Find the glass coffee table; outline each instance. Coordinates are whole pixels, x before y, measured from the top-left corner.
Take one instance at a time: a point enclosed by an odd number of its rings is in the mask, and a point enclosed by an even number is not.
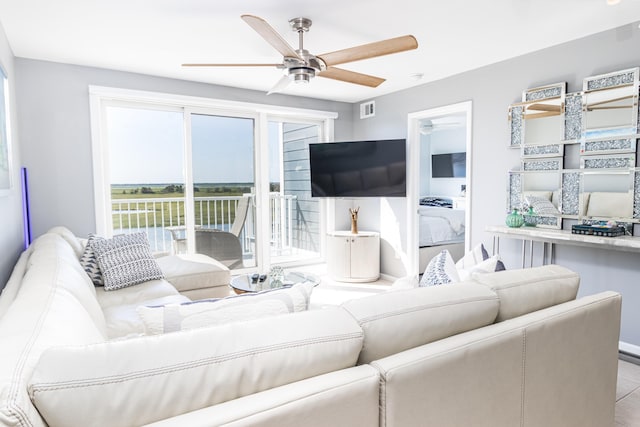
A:
[[[268,275],[261,276],[253,274],[244,274],[232,277],[229,284],[236,294],[259,292],[265,290],[290,287],[298,283],[307,282],[312,282],[316,287],[320,282],[319,277],[312,274],[302,272],[292,271],[284,274],[284,280],[276,284],[272,287]],[[261,277],[265,280],[260,281]]]

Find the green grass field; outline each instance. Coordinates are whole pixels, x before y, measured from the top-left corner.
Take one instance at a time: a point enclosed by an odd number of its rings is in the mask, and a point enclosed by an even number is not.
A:
[[[112,185],[111,195],[113,202],[137,199],[150,199],[159,198],[176,200],[169,203],[137,203],[129,205],[120,205],[119,213],[112,213],[114,229],[126,228],[164,226],[184,224],[184,194],[182,186],[170,184],[141,184],[139,185]],[[196,202],[195,209],[196,224],[201,225],[214,221],[213,212],[218,211],[218,225],[232,222],[235,217],[235,203],[219,202]],[[239,196],[251,192],[251,187],[247,184],[234,184],[196,184],[194,193],[195,197],[218,197],[225,198]],[[207,215],[211,215],[211,219],[207,220]],[[220,216],[220,211],[224,213],[223,217]]]

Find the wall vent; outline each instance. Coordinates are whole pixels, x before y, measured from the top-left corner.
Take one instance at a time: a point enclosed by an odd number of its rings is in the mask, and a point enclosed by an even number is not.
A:
[[[360,117],[361,119],[373,117],[375,116],[375,101],[371,101],[360,104]]]

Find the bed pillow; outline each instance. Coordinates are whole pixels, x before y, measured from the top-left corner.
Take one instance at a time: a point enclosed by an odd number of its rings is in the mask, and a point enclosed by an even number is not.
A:
[[[256,293],[246,293],[219,299],[213,299],[199,300],[185,303],[151,307],[141,306],[136,309],[142,319],[145,327],[145,334],[152,335],[217,325],[240,321],[246,321],[271,316],[307,310],[311,294],[315,284],[311,282],[302,282],[286,288],[268,290]]]
[[[455,264],[448,250],[443,250],[430,261],[420,281],[420,287],[440,285],[458,282],[460,281]]]
[[[165,278],[163,273],[151,252],[147,236],[144,232],[116,236],[110,239],[96,239],[88,245],[93,249],[104,280],[105,291],[115,290],[153,280]]]

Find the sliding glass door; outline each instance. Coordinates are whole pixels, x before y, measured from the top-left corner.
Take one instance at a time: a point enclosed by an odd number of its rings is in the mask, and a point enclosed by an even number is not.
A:
[[[255,124],[252,118],[231,117],[202,114],[190,114],[191,152],[191,165],[193,184],[193,210],[194,218],[193,233],[196,252],[209,255],[233,269],[256,267],[256,251],[258,240],[256,224],[256,199],[254,142]]]
[[[321,258],[321,217],[320,200],[311,198],[308,144],[325,141],[333,115],[328,113],[313,119],[314,111],[307,116],[288,109],[284,115],[267,113],[263,105],[259,110],[241,109],[237,105],[209,107],[205,101],[195,105],[181,103],[182,99],[161,103],[155,98],[142,100],[120,99],[112,95],[95,96],[92,91],[92,117],[97,233],[107,235],[143,231],[147,234],[153,251],[162,254],[203,253],[217,259],[233,270],[266,272],[274,264],[293,266]]]

